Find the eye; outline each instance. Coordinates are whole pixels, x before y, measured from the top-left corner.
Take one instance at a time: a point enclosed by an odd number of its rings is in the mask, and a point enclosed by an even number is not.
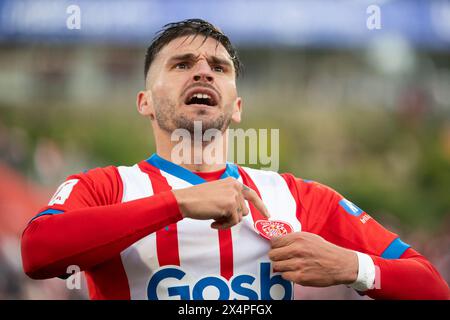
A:
[[[184,62],[179,62],[181,63],[177,63],[175,66],[175,69],[180,69],[185,70],[183,69],[188,69],[189,66],[188,63]]]
[[[214,66],[213,66],[212,70],[213,68],[213,72],[214,71],[222,73],[225,72],[224,68],[222,66],[218,65]]]

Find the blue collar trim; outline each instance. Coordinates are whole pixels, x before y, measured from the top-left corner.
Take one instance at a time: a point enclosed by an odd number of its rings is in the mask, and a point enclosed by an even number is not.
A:
[[[190,184],[195,185],[200,184],[206,182],[206,180],[194,173],[189,170],[169,161],[162,158],[155,153],[151,157],[146,160],[146,162],[155,167],[170,174],[190,183]],[[237,165],[232,163],[227,162],[225,171],[219,179],[223,179],[228,177],[232,177],[238,179],[240,175],[239,174]]]

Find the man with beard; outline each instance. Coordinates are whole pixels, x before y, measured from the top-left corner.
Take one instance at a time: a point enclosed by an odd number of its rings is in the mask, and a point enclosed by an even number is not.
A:
[[[210,23],[199,19],[191,19],[167,25],[148,47],[145,64],[146,88],[137,95],[137,110],[151,122],[156,142],[156,153],[133,166],[105,167],[70,176],[58,189],[47,206],[41,209],[24,231],[22,242],[23,265],[26,274],[35,279],[65,277],[68,266],[77,265],[86,275],[91,299],[294,299],[293,284],[320,287],[344,284],[374,298],[400,299],[417,298],[446,299],[450,296],[448,286],[431,264],[421,255],[379,224],[366,213],[334,190],[321,184],[297,178],[292,175],[245,168],[226,162],[227,129],[231,121],[240,123],[243,101],[237,94],[236,79],[242,67],[235,50],[226,36]],[[195,121],[201,122],[203,132],[209,129],[218,130],[222,143],[222,157],[212,161],[194,161],[194,155],[209,145],[203,141],[199,144],[192,140],[190,161],[180,163],[174,159],[173,151],[178,141],[172,141],[172,133],[179,128],[195,135]]]

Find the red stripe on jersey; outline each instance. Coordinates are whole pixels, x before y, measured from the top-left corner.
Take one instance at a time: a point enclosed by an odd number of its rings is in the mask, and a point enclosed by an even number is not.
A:
[[[177,224],[171,224],[163,229],[156,231],[156,241],[157,253],[158,259],[160,266],[169,265],[180,265],[179,251],[178,245]]]
[[[127,275],[123,266],[120,255],[119,255],[85,272],[86,279],[89,291],[90,299],[95,300],[101,299],[102,300],[130,300],[130,292]]]
[[[231,229],[227,229],[225,230],[218,230],[219,241],[220,251],[220,271],[221,275],[228,280],[233,276],[233,255],[232,234]]]
[[[228,280],[233,276],[234,268],[233,250],[232,233],[230,228],[225,230],[218,230],[219,247],[220,261],[220,275]],[[196,174],[201,177],[207,181],[214,181],[220,179],[221,175],[224,173],[225,169],[212,172],[200,172]]]
[[[310,232],[308,228],[309,227],[306,222],[307,222],[307,218],[303,216],[305,215],[303,206],[299,199],[299,191],[295,179],[292,175],[283,173],[285,174],[280,174],[280,175],[285,181],[290,191],[292,196],[295,200],[296,204],[296,216],[299,221],[302,225],[302,230]]]
[[[242,168],[238,167],[239,173],[242,178],[243,184],[254,190],[261,199],[261,197],[260,193],[253,181],[250,177]],[[267,220],[267,218],[258,211],[250,201],[248,201],[249,206],[253,221],[255,222],[259,220]]]
[[[178,240],[178,236],[177,223],[171,224],[164,228],[156,231],[156,245],[158,261],[160,266],[171,265],[179,266],[180,264]],[[172,188],[168,183],[165,177],[161,175],[160,171],[156,168],[144,161],[138,164],[142,171],[147,173],[151,181],[154,193],[155,194],[166,191],[170,191]],[[150,170],[158,175],[153,175],[148,172]]]

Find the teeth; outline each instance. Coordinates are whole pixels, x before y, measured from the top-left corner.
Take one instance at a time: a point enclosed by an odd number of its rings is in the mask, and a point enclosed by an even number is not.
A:
[[[211,96],[207,94],[197,93],[196,93],[192,95],[192,98],[197,97],[195,98],[204,99],[211,99]]]

